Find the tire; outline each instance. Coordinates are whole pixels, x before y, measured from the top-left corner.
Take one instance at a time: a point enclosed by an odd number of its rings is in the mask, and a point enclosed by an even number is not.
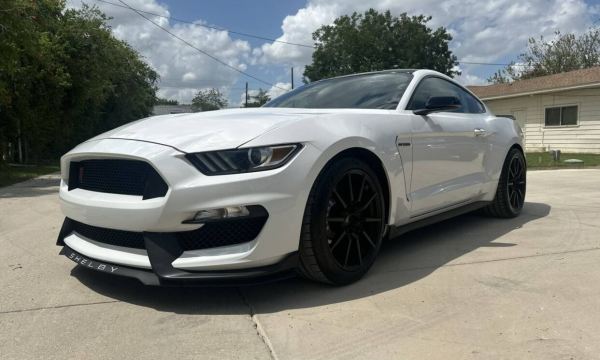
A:
[[[363,277],[372,266],[380,249],[385,227],[385,206],[382,188],[374,171],[361,159],[346,157],[338,160],[325,168],[318,177],[310,192],[303,219],[299,250],[300,258],[299,275],[309,279],[335,285],[343,285],[352,283]]]
[[[526,192],[526,175],[527,169],[525,159],[523,153],[517,149],[512,148],[509,152],[504,162],[498,185],[494,199],[491,204],[483,208],[482,211],[485,215],[501,218],[513,218],[519,215],[523,208]]]

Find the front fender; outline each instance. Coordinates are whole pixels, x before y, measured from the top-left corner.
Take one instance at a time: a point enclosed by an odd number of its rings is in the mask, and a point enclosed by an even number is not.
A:
[[[410,123],[402,120],[402,115],[385,111],[378,111],[374,114],[370,113],[342,114],[338,116],[319,116],[292,123],[264,134],[243,145],[249,147],[298,142],[309,143],[322,151],[311,170],[306,176],[301,193],[305,201],[318,175],[335,156],[347,150],[356,148],[366,150],[374,154],[380,160],[387,178],[387,184],[390,196],[389,223],[394,224],[409,216],[409,205],[406,199],[406,188],[403,164],[401,157],[396,146],[396,134],[410,132]]]

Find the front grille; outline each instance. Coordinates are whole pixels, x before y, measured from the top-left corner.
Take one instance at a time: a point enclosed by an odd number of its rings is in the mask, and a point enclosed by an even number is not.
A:
[[[168,189],[167,185],[154,168],[144,161],[116,159],[91,159],[77,162],[71,162],[71,168],[69,178],[69,191],[78,188],[96,192],[117,194],[142,196],[146,199],[165,196]]]
[[[196,250],[241,244],[255,239],[262,229],[268,217],[255,217],[257,218],[242,219],[207,223],[199,229],[192,231],[174,233],[180,245],[184,251],[192,250]]]
[[[145,245],[143,233],[139,232],[135,232],[109,229],[88,225],[78,222],[74,222],[73,229],[75,232],[91,240],[106,244],[123,247],[141,249],[145,249]]]
[[[252,241],[258,236],[268,218],[265,216],[252,218],[208,223],[196,230],[190,231],[169,233],[174,235],[179,244],[184,251],[206,249],[240,244]],[[74,222],[73,229],[75,232],[91,240],[106,244],[123,247],[141,249],[145,249],[145,243],[143,233],[110,229],[92,226],[78,222]]]

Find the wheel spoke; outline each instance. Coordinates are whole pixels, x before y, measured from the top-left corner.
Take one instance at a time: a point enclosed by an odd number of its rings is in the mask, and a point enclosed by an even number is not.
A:
[[[516,193],[515,191],[512,191],[509,196],[509,201],[512,207],[513,206],[514,208],[513,199]]]
[[[342,218],[326,218],[326,221],[329,222],[342,222],[346,219]]]
[[[355,237],[356,243],[356,244],[358,252],[359,261],[361,266],[362,266],[362,256],[360,248],[360,244],[358,236]]]
[[[344,208],[344,209],[348,207],[347,206],[346,204],[341,197],[337,191],[337,189],[334,189],[333,191],[335,195],[336,195],[338,199],[341,203]]]
[[[366,239],[373,248],[376,248],[375,244],[372,241],[368,235],[364,230],[363,233],[363,234]]]
[[[350,241],[348,241],[348,246],[345,260],[344,265],[344,267],[347,267],[348,260],[351,246],[352,242],[352,240],[350,236],[348,235]]]
[[[355,201],[354,200],[353,188],[352,187],[351,175],[352,174],[348,173],[349,184],[350,198],[351,202]]]
[[[379,218],[366,218],[365,217],[364,222],[381,222],[381,219]]]
[[[366,181],[366,175],[367,174],[363,175],[363,179],[360,190],[359,195],[357,201],[359,202],[361,201],[364,188]]]
[[[340,237],[336,240],[331,248],[331,250],[332,252],[335,248],[341,241],[344,236],[346,236],[346,234],[347,233],[343,232]]]
[[[367,202],[364,206],[363,206],[357,211],[355,212],[364,211],[376,197],[377,195],[377,193],[375,193]]]
[[[524,195],[520,189],[518,188],[517,187],[517,192],[520,197],[524,200]]]

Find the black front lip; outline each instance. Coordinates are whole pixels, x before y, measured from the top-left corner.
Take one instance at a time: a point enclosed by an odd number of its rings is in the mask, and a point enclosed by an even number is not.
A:
[[[142,269],[105,262],[83,255],[68,247],[64,242],[64,238],[72,232],[73,220],[66,218],[56,244],[63,247],[60,253],[75,262],[79,265],[97,271],[125,277],[135,278],[147,285],[160,286],[232,286],[264,283],[294,276],[294,270],[299,266],[299,257],[298,252],[289,253],[282,261],[275,264],[260,267],[245,269],[210,271],[186,271],[175,268],[170,264],[184,252],[172,235],[168,233],[144,233],[144,237],[146,248],[152,269]]]

